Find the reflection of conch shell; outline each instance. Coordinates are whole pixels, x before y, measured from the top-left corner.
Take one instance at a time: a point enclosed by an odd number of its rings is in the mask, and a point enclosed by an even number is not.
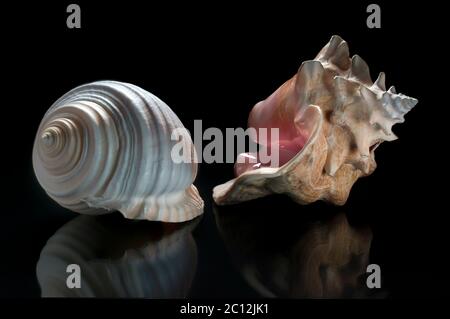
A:
[[[371,232],[356,230],[348,224],[345,214],[339,214],[327,225],[318,225],[304,236],[293,249],[292,259],[293,263],[292,268],[293,283],[291,287],[293,296],[325,297],[330,298],[343,296],[350,297],[359,297],[357,287],[362,288],[366,281],[361,281],[361,276],[365,274],[369,259],[369,253],[372,237]],[[350,290],[357,292],[352,295],[345,295],[354,293]]]
[[[203,203],[193,182],[197,172],[196,156],[192,141],[187,132],[177,141],[170,139],[175,129],[180,135],[184,126],[172,110],[160,99],[139,87],[125,83],[110,81],[100,81],[77,87],[64,95],[47,111],[38,129],[33,150],[33,165],[38,181],[50,197],[66,208],[82,213],[97,214],[118,209],[126,218],[181,222],[191,219],[202,213]],[[182,142],[186,158],[174,161],[171,156],[172,146]]]
[[[364,278],[369,259],[369,254],[372,236],[368,229],[355,229],[349,225],[345,214],[339,214],[330,220],[299,223],[294,214],[290,216],[294,219],[285,218],[281,225],[274,225],[270,214],[260,215],[242,214],[217,210],[216,215],[217,225],[230,253],[246,281],[261,295],[267,297],[326,298],[345,298],[364,297],[369,295]],[[296,235],[290,227],[298,229]],[[273,229],[284,227],[284,229],[277,231]]]
[[[303,205],[320,199],[339,205],[344,204],[354,183],[359,177],[371,174],[376,167],[374,151],[381,142],[397,139],[391,130],[393,125],[404,121],[404,115],[417,103],[416,99],[397,93],[393,87],[386,91],[384,73],[381,73],[375,83],[371,81],[368,65],[357,54],[350,60],[347,43],[337,36],[333,36],[328,44],[322,49],[314,60],[303,62],[296,75],[284,84],[269,97],[255,105],[249,117],[249,127],[260,129],[279,128],[278,141],[273,142],[268,133],[263,136],[257,133],[253,138],[256,142],[269,151],[277,147],[279,151],[279,163],[261,163],[260,153],[242,154],[237,158],[243,161],[236,163],[235,170],[238,177],[214,189],[214,198],[217,204],[229,204],[261,197],[273,193],[285,193]]]
[[[121,220],[109,220],[110,217],[80,216],[65,225],[50,238],[41,253],[37,266],[37,276],[43,297],[107,297],[146,298],[167,298],[184,297],[188,294],[195,274],[197,262],[197,248],[191,232],[197,223],[197,220],[184,224],[160,224],[132,222]],[[81,288],[68,288],[66,281],[69,275],[66,271],[69,264],[80,265]]]

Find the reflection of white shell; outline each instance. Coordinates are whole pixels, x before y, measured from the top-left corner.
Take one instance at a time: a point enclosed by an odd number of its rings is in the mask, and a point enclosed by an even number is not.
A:
[[[50,197],[66,208],[82,213],[97,214],[112,210],[119,210],[126,218],[179,222],[191,219],[202,213],[204,204],[193,183],[197,172],[196,154],[190,136],[186,133],[182,138],[183,150],[188,150],[189,163],[175,163],[171,157],[172,146],[180,142],[171,140],[172,130],[185,128],[180,120],[164,102],[150,93],[132,84],[109,81],[100,81],[77,87],[60,98],[47,112],[39,127],[33,148],[33,165],[38,181]]]
[[[186,297],[190,289],[195,274],[197,263],[197,248],[191,232],[198,222],[197,220],[184,224],[177,224],[176,229],[169,231],[164,230],[165,224],[139,223],[127,224],[122,220],[120,224],[112,224],[103,217],[87,216],[78,216],[58,230],[48,241],[42,251],[36,269],[42,297],[97,297],[120,298],[177,298]],[[67,288],[67,279],[70,274],[66,270],[70,264],[77,264],[80,268],[80,288]],[[154,239],[150,237],[163,230],[162,238]]]

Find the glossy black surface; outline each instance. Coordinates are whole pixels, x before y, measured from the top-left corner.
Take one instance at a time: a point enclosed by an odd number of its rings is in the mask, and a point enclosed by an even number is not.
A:
[[[40,296],[40,291],[36,275],[36,263],[40,263],[39,276],[43,294],[49,296],[151,297],[254,297],[263,296],[329,298],[367,297],[372,298],[397,297],[431,297],[440,295],[440,273],[435,270],[440,247],[438,227],[426,230],[429,220],[415,221],[416,215],[411,213],[407,219],[392,218],[392,212],[377,205],[357,204],[340,208],[320,203],[308,206],[297,205],[284,196],[274,196],[233,206],[217,207],[207,200],[205,215],[191,222],[179,224],[125,220],[119,213],[95,217],[76,215],[59,207],[48,205],[47,213],[19,225],[10,224],[9,236],[17,241],[7,246],[8,260],[1,266],[9,272],[3,279],[9,289],[5,296]],[[366,266],[370,263],[380,264],[382,271],[382,289],[374,291],[365,288]],[[80,264],[82,271],[82,289],[73,291],[65,286],[67,275],[64,268],[71,263]],[[14,234],[20,227],[22,235]],[[424,237],[417,236],[418,229]]]
[[[131,2],[120,4],[82,2],[83,26],[79,32],[65,28],[65,3],[18,5],[4,8],[7,27],[2,28],[6,85],[2,91],[2,215],[0,227],[0,297],[39,297],[41,293],[36,274],[36,267],[48,240],[81,221],[87,231],[75,234],[62,251],[71,251],[101,275],[87,279],[93,287],[102,284],[102,295],[119,296],[186,296],[203,298],[276,296],[287,297],[367,297],[382,298],[435,297],[444,295],[446,274],[448,181],[446,149],[448,133],[447,81],[441,80],[446,74],[442,10],[437,5],[381,3],[383,24],[381,30],[368,30],[365,25],[367,3],[287,3],[242,5],[225,3],[206,5],[189,3],[184,5]],[[355,183],[346,206],[335,207],[320,202],[305,208],[280,195],[229,207],[214,207],[211,197],[212,188],[232,177],[232,164],[201,164],[196,184],[205,200],[205,214],[189,225],[163,225],[156,223],[126,221],[118,214],[96,218],[85,218],[61,208],[47,197],[35,179],[31,163],[32,146],[36,130],[44,113],[55,100],[75,86],[94,80],[108,79],[132,82],[162,98],[192,131],[194,119],[203,119],[203,127],[245,127],[249,111],[256,102],[266,97],[295,73],[302,61],[312,59],[333,34],[340,34],[349,44],[351,54],[357,53],[369,63],[373,79],[381,70],[386,72],[388,85],[395,85],[398,91],[419,98],[419,103],[394,130],[400,140],[380,145],[376,152],[378,167],[374,174]],[[382,272],[382,289],[377,292],[364,289],[364,268],[367,263],[380,264]],[[159,290],[146,288],[173,265],[175,270],[170,280],[157,279]],[[178,231],[182,246],[166,244],[166,239]],[[144,278],[137,290],[132,280],[122,281],[131,273]],[[81,245],[95,250],[87,255],[78,252]],[[106,269],[111,269],[120,283],[108,277]],[[189,255],[180,255],[176,247],[185,247]],[[96,228],[105,229],[103,234],[88,231]],[[343,252],[339,260],[329,252]],[[43,268],[51,274],[54,263]],[[155,253],[148,259],[147,249]]]

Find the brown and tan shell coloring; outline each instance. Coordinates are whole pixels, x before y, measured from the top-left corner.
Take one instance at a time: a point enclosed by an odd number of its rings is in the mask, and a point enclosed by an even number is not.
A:
[[[346,201],[353,185],[359,177],[369,175],[377,168],[373,152],[382,141],[391,141],[397,138],[391,130],[393,124],[404,122],[404,116],[418,101],[402,94],[397,94],[394,87],[385,90],[385,74],[381,72],[374,84],[371,79],[368,66],[357,54],[350,58],[347,43],[338,36],[333,36],[329,42],[313,60],[303,62],[296,75],[285,83],[267,99],[256,104],[249,117],[249,126],[269,127],[272,123],[282,131],[289,127],[306,136],[304,144],[296,154],[280,167],[258,167],[244,172],[231,181],[215,187],[213,194],[216,204],[231,204],[261,197],[273,193],[282,193],[287,194],[300,204],[307,204],[319,200],[327,201],[337,205],[343,205]]]

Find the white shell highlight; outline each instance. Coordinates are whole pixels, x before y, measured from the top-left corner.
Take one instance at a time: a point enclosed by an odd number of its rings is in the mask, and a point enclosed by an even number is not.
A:
[[[178,117],[162,100],[150,93],[132,84],[110,81],[99,81],[77,87],[66,94],[54,103],[45,115],[39,127],[35,140],[33,152],[33,166],[37,179],[48,195],[62,206],[77,212],[89,214],[98,214],[118,210],[127,218],[154,220],[170,222],[180,222],[192,219],[203,212],[203,202],[193,182],[196,176],[197,168],[195,149],[189,135],[182,136],[182,141],[190,152],[191,160],[187,163],[175,163],[171,157],[171,148],[180,141],[171,141],[171,135],[174,129],[185,128]]]

